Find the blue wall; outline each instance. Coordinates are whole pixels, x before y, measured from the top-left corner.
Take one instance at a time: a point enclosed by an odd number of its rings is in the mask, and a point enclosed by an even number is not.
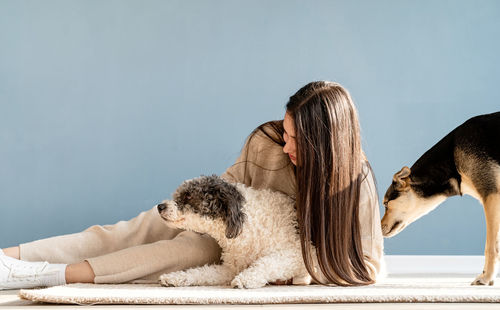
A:
[[[235,160],[246,137],[253,128],[264,121],[282,118],[287,98],[309,81],[323,79],[340,82],[350,90],[359,109],[365,150],[375,170],[381,197],[390,183],[393,174],[404,165],[410,165],[426,150],[452,129],[473,115],[500,110],[500,1],[265,1],[3,1],[0,9],[0,248],[50,236],[80,231],[93,224],[107,224],[128,219],[169,197],[180,181],[203,174],[221,173]],[[386,254],[483,254],[485,225],[481,205],[470,197],[452,199],[393,238],[386,241]]]

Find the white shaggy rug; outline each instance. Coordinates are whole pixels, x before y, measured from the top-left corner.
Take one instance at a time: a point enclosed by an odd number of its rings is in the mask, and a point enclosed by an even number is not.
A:
[[[328,287],[315,285],[307,286],[269,286],[259,289],[234,289],[227,287],[190,287],[182,288],[162,287],[158,285],[133,284],[113,285],[75,284],[42,289],[24,290],[19,291],[20,297],[28,300],[51,303],[74,304],[223,304],[266,304],[289,303],[305,303],[404,302],[500,302],[500,288],[496,286],[469,286],[474,277],[461,275],[398,275],[389,277],[374,285],[363,287]]]

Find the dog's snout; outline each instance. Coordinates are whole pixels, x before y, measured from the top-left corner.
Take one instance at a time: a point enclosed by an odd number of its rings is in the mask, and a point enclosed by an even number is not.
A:
[[[164,211],[167,207],[168,206],[164,203],[161,203],[157,205],[157,208],[159,212],[160,212]]]

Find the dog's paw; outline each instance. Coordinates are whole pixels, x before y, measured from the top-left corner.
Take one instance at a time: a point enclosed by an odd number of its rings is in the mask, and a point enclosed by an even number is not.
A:
[[[164,274],[160,276],[159,280],[161,285],[168,287],[175,287],[190,286],[190,282],[186,278],[181,272],[171,272],[173,273]]]
[[[486,276],[485,273],[483,273],[476,277],[476,279],[470,284],[473,285],[490,285],[488,286],[494,285],[494,281],[493,277],[489,276]]]
[[[249,288],[247,289],[264,287],[267,283],[266,281],[262,281],[262,280],[259,281],[255,279],[250,279],[239,276],[237,276],[232,280],[231,285],[231,287],[236,288]]]

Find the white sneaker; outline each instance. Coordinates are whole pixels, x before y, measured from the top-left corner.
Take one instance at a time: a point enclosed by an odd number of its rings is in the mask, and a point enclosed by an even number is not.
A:
[[[0,253],[0,290],[29,288],[42,287],[52,285],[56,285],[65,284],[64,273],[66,265],[60,264],[50,264],[47,262],[27,262],[15,259]]]

